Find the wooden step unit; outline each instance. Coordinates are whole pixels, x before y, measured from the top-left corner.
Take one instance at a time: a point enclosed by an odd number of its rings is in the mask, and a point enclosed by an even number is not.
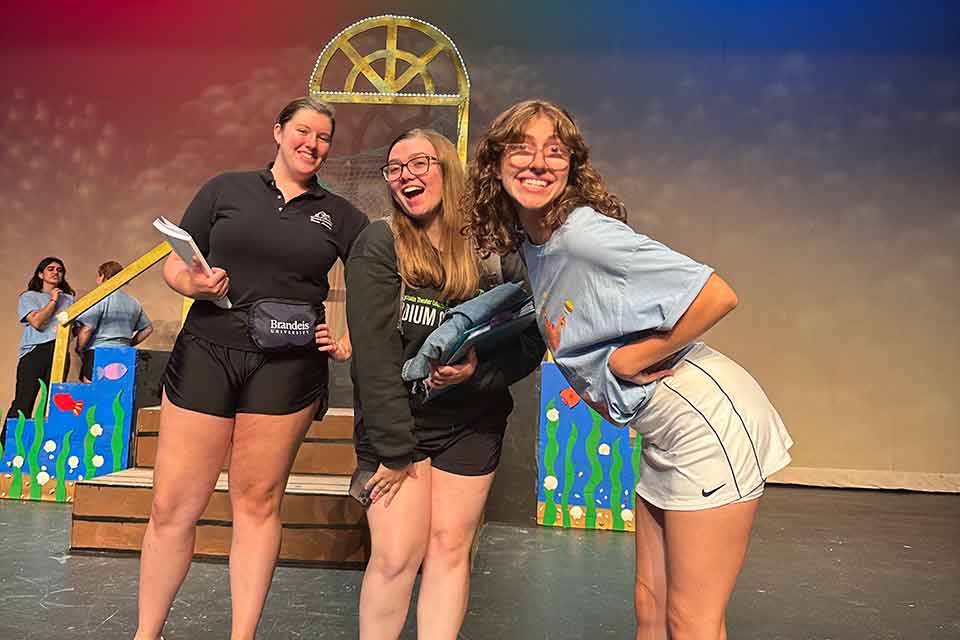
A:
[[[322,421],[314,421],[307,433],[295,459],[292,469],[293,474],[350,475],[356,467],[356,456],[352,441],[353,429],[353,409],[330,408]],[[160,424],[158,406],[139,410],[135,436],[134,466],[140,468],[152,468],[155,462]],[[223,468],[227,468],[229,457]]]
[[[286,489],[281,511],[283,530],[279,559],[281,563],[362,568],[369,556],[370,544],[364,509],[348,493],[350,477],[357,463],[352,445],[353,409],[330,409],[322,421],[313,422],[302,444]],[[134,435],[134,468],[76,483],[69,549],[75,552],[138,553],[149,517],[152,497],[153,469],[160,426],[158,406],[139,410]],[[213,495],[198,524],[195,558],[227,558],[230,548],[232,515],[228,492],[228,475],[221,472]]]
[[[279,560],[285,563],[349,566],[361,566],[369,557],[369,540],[364,509],[348,494],[349,476],[291,475],[281,509],[283,530]],[[153,478],[153,470],[133,468],[77,483],[73,508],[70,551],[138,552],[150,512]],[[221,473],[211,500],[198,524],[195,554],[200,557],[225,558],[229,554],[231,530],[231,510],[227,488],[227,474]]]

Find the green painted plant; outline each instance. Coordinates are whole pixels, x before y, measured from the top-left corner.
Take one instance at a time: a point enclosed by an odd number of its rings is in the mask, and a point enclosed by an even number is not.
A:
[[[26,455],[25,448],[23,442],[23,432],[25,428],[26,417],[22,411],[18,411],[18,419],[14,433],[15,438],[16,454],[15,459],[20,458],[21,466],[14,465],[10,490],[10,497],[17,499],[22,498],[22,465]]]
[[[621,507],[622,493],[621,473],[623,466],[623,461],[620,449],[621,439],[619,438],[613,441],[611,456],[611,466],[610,473],[611,485],[609,499],[612,518],[612,529],[617,530],[624,530],[624,524]]]
[[[585,527],[589,529],[596,528],[597,509],[594,494],[597,487],[602,480],[602,468],[598,455],[598,449],[602,434],[601,429],[602,417],[591,408],[592,426],[590,433],[585,442],[585,452],[591,468],[590,476],[584,490],[584,496],[586,513],[585,520]]]
[[[559,445],[556,437],[559,423],[559,417],[551,420],[549,416],[556,414],[555,402],[552,398],[548,403],[546,409],[547,422],[546,426],[547,440],[544,455],[544,478],[551,476],[556,477],[555,462],[559,452]],[[544,480],[545,501],[543,520],[544,525],[554,525],[556,518],[556,505],[554,496],[555,488],[548,488],[546,480]]]
[[[114,472],[121,470],[126,461],[121,459],[124,443],[124,433],[123,427],[125,414],[120,401],[122,390],[117,392],[112,405],[112,410],[114,418],[114,427],[111,440],[112,462]]]
[[[631,458],[631,464],[633,472],[634,486],[630,488],[630,508],[636,513],[637,504],[636,491],[636,486],[639,481],[640,465],[642,449],[642,437],[637,434],[632,447]]]
[[[575,479],[575,473],[576,469],[573,460],[573,454],[578,435],[577,430],[576,423],[571,421],[570,432],[566,443],[564,471],[564,487],[561,506],[562,510],[562,521],[564,527],[571,527],[571,521],[568,504],[570,496]]]
[[[89,407],[85,414],[85,419],[87,427],[84,439],[84,478],[92,478],[96,473],[96,468],[93,463],[95,452],[94,448],[96,437],[93,433],[93,427],[96,423],[96,405]]]
[[[72,430],[66,432],[61,442],[60,450],[56,460],[56,502],[66,502],[66,466],[70,450],[70,439],[72,435]]]
[[[34,437],[29,452],[27,462],[29,466],[31,476],[30,489],[29,495],[30,499],[39,500],[42,496],[42,486],[37,480],[37,475],[40,470],[39,459],[39,453],[41,449],[43,441],[45,424],[44,419],[44,414],[46,410],[47,392],[47,388],[44,381],[40,379],[40,398],[38,403],[34,412]]]

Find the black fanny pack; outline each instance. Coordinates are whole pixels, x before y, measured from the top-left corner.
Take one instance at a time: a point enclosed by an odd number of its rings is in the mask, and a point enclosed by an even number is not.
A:
[[[262,352],[274,352],[297,351],[316,348],[314,332],[317,324],[324,322],[325,318],[323,306],[318,309],[312,304],[290,300],[276,299],[261,299],[254,303],[248,311],[248,329],[250,337],[254,343]]]

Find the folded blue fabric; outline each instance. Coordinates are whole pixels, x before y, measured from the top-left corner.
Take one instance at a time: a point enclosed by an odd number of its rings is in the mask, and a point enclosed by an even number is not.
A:
[[[402,379],[408,382],[426,379],[431,374],[430,361],[444,362],[452,355],[463,333],[469,329],[487,322],[498,313],[511,309],[527,298],[529,294],[520,284],[509,282],[499,285],[480,295],[449,310],[443,322],[426,339],[416,355],[405,362],[402,369]]]

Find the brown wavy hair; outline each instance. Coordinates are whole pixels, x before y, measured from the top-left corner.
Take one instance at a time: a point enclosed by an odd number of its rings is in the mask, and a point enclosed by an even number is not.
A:
[[[557,138],[572,151],[567,187],[553,203],[545,216],[545,223],[553,231],[562,225],[572,210],[581,206],[589,206],[602,214],[626,222],[626,210],[620,199],[608,191],[600,174],[591,164],[589,150],[572,116],[566,109],[545,100],[533,99],[514,104],[498,116],[478,142],[475,161],[470,166],[463,205],[467,221],[464,232],[473,237],[482,251],[504,255],[517,249],[525,238],[513,201],[504,188],[498,174],[505,145],[523,140],[523,128],[538,115],[545,115],[553,121]]]
[[[439,160],[443,178],[440,218],[442,226],[440,253],[433,247],[424,229],[411,220],[391,195],[392,212],[389,220],[395,236],[395,243],[401,277],[409,284],[418,287],[430,286],[441,288],[443,297],[452,300],[466,299],[476,295],[479,285],[479,272],[477,254],[472,241],[461,232],[465,224],[460,207],[464,182],[464,171],[455,147],[446,137],[434,130],[418,128],[403,133],[389,145],[387,156],[396,144],[405,139],[424,138],[432,144]]]

